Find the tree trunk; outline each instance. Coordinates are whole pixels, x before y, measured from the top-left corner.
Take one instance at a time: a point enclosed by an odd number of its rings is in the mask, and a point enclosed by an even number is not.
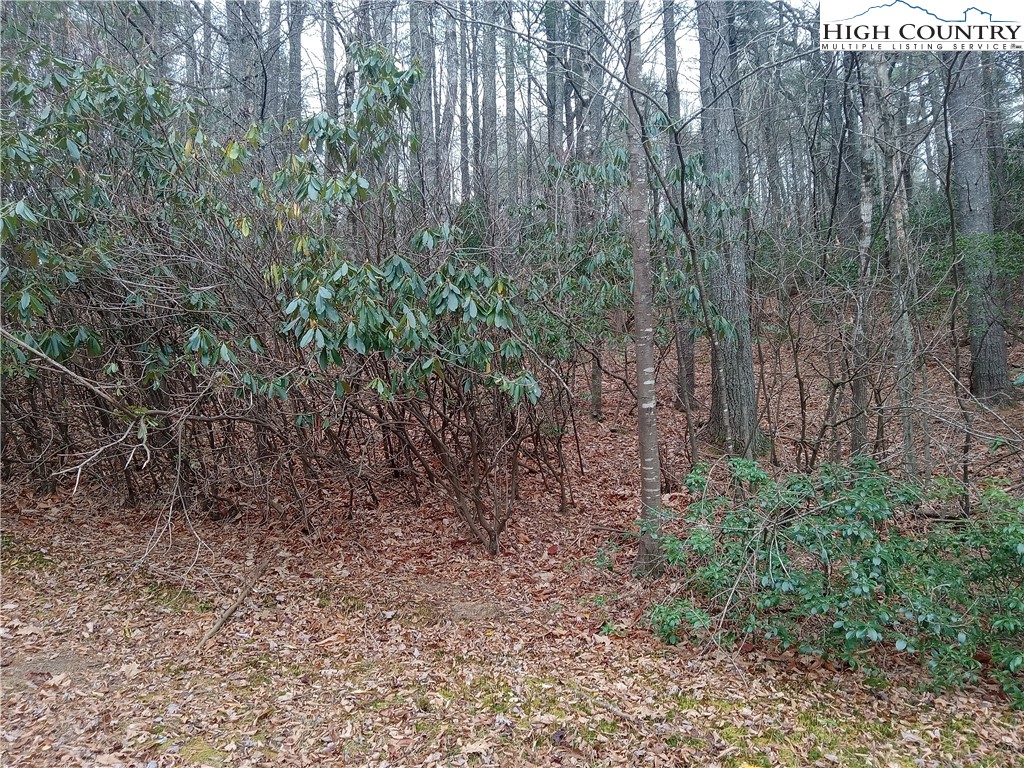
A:
[[[561,21],[561,3],[554,0],[546,0],[544,7],[544,18],[546,42],[546,93],[548,148],[548,153],[560,156],[564,126],[562,117],[564,77],[560,61],[561,53],[560,33]]]
[[[662,569],[664,561],[660,539],[662,522],[661,507],[661,476],[657,434],[652,273],[648,213],[648,197],[644,183],[647,175],[643,172],[644,153],[640,143],[644,140],[639,108],[641,39],[639,29],[640,4],[635,0],[625,2],[624,19],[626,32],[625,99],[629,177],[629,235],[633,253],[633,305],[636,347],[636,374],[638,413],[638,435],[641,475],[641,534],[634,572],[639,576],[654,576]]]
[[[467,85],[470,70],[468,33],[469,25],[467,19],[466,0],[460,0],[459,6],[460,22],[459,108],[460,122],[459,130],[461,195],[464,202],[472,196],[470,169],[470,157],[469,130],[471,118],[468,107],[467,92]]]
[[[242,110],[244,103],[242,88],[244,62],[242,20],[242,0],[225,0],[225,27],[228,59],[227,66],[228,79],[227,83],[228,101],[230,107],[234,112],[238,113]]]
[[[993,230],[998,233],[1010,231],[1012,224],[1010,182],[1008,178],[1006,158],[1001,91],[1002,73],[993,61],[993,57],[985,56],[982,60],[984,83],[986,119],[989,153],[989,163],[993,193]]]
[[[681,118],[680,96],[678,82],[677,44],[676,37],[675,0],[663,0],[663,28],[665,55],[667,107],[669,122],[667,154],[670,177],[678,177],[678,184],[684,183],[682,171],[682,150],[678,141]],[[673,317],[677,359],[676,382],[676,394],[679,407],[686,408],[691,402],[695,381],[694,358],[694,346],[691,337],[691,328],[679,297],[675,296],[673,300]],[[671,253],[671,265],[681,276],[684,272],[684,262],[680,257],[678,248],[672,248]],[[683,203],[677,188],[666,189],[677,211]],[[673,217],[676,240],[680,237],[677,220]]]
[[[606,3],[602,0],[590,3],[588,15],[590,22],[587,28],[588,55],[585,60],[587,82],[585,90],[588,100],[582,119],[584,130],[581,151],[585,164],[592,165],[599,162],[604,125],[604,106],[605,52],[606,32],[605,23]],[[592,336],[590,351],[592,355],[590,383],[591,401],[591,416],[595,419],[603,418],[603,371],[601,363],[604,343],[600,330]],[[580,207],[580,218],[582,226],[586,228],[593,226],[597,213],[594,185],[584,180],[582,185]]]
[[[243,50],[244,57],[243,88],[246,110],[244,116],[248,121],[258,116],[262,105],[262,100],[265,89],[265,76],[262,64],[262,24],[260,4],[259,0],[244,0],[241,11],[242,29],[244,37]]]
[[[201,67],[201,75],[204,82],[208,83],[212,75],[212,62],[213,42],[212,35],[213,31],[212,16],[212,0],[204,0],[203,7],[203,55]]]
[[[947,54],[946,61],[949,68],[948,117],[952,148],[952,180],[956,210],[956,240],[968,291],[967,303],[968,327],[972,359],[971,374],[971,392],[980,399],[1000,401],[1009,395],[1009,377],[1005,331],[1000,314],[996,293],[997,275],[994,250],[992,246],[993,212],[990,180],[983,78],[980,57],[977,53]]]
[[[725,445],[729,453],[749,457],[753,455],[758,437],[750,316],[750,308],[743,212],[743,177],[738,117],[739,96],[735,62],[731,46],[732,25],[729,16],[731,3],[699,0],[697,6],[702,112],[701,129],[704,153],[704,169],[709,183],[709,197],[722,212],[721,217],[711,216],[709,222],[718,256],[710,272],[709,293],[720,315],[732,327],[716,348],[722,360],[716,361],[712,379],[712,430],[723,437],[733,436],[734,445]]]
[[[565,160],[562,148],[564,129],[563,111],[565,78],[561,62],[561,19],[562,3],[555,0],[546,0],[544,7],[544,19],[546,46],[546,75],[545,102],[547,122],[547,155],[561,161]],[[556,228],[559,221],[558,210],[561,203],[559,178],[557,177],[545,184],[545,210],[548,227]]]
[[[267,44],[264,59],[267,75],[267,92],[262,117],[277,120],[281,120],[280,94],[281,90],[282,34],[282,5],[281,0],[272,0],[269,6],[269,12],[267,32]]]
[[[518,140],[516,100],[514,16],[512,2],[505,3],[507,29],[505,33],[504,45],[505,85],[505,163],[507,176],[505,193],[507,205],[516,203],[518,199]]]
[[[871,383],[869,367],[869,348],[867,334],[872,306],[872,262],[871,253],[873,226],[875,187],[875,166],[871,145],[880,123],[878,94],[869,81],[861,81],[860,175],[861,181],[857,248],[858,262],[858,276],[854,298],[854,318],[851,343],[852,351],[851,387],[852,391],[851,436],[851,453],[858,456],[868,451],[868,411],[871,394]],[[860,54],[852,54],[855,67]]]
[[[480,73],[480,24],[472,24],[472,44],[470,57],[472,116],[472,172],[474,193],[482,198],[484,180],[481,156],[481,143],[482,139],[481,124]],[[480,4],[474,0],[471,4],[474,21],[480,18]]]
[[[290,119],[299,119],[303,113],[302,74],[302,32],[304,24],[306,8],[303,0],[293,0],[288,5],[288,31],[289,51],[287,101],[286,117]]]
[[[445,84],[445,93],[443,109],[438,105],[439,116],[438,125],[436,163],[438,201],[442,208],[447,210],[453,196],[454,172],[450,150],[454,134],[455,115],[459,74],[457,31],[457,21],[448,15],[446,24],[444,46],[445,65],[442,72]]]
[[[483,81],[482,93],[481,148],[481,160],[483,176],[483,190],[487,213],[487,245],[492,268],[496,266],[495,257],[497,205],[497,173],[498,169],[497,152],[497,75],[496,24],[500,22],[500,3],[495,0],[484,0],[480,5],[485,26],[482,30],[483,40],[481,56],[481,66]]]
[[[883,108],[875,144],[879,165],[880,192],[890,205],[885,219],[886,242],[889,255],[889,269],[892,286],[892,328],[895,344],[895,364],[903,442],[904,469],[908,477],[917,477],[918,473],[914,402],[916,350],[911,314],[916,291],[915,272],[909,237],[909,203],[904,170],[905,154],[902,150],[902,132],[897,130],[901,116]],[[889,72],[890,56],[876,53],[871,59],[874,65],[874,78],[880,93],[880,103],[896,105],[897,113],[900,105],[891,83]]]
[[[423,78],[417,85],[413,95],[413,127],[419,143],[412,155],[413,181],[416,200],[417,215],[420,221],[436,213],[438,152],[434,110],[435,41],[433,35],[433,0],[414,0],[410,4],[410,52],[413,59],[422,69]]]
[[[322,40],[324,59],[324,109],[332,118],[337,118],[339,114],[339,100],[335,60],[335,31],[334,27],[335,17],[333,0],[325,0],[324,4],[322,26]],[[351,68],[351,56],[346,66]]]

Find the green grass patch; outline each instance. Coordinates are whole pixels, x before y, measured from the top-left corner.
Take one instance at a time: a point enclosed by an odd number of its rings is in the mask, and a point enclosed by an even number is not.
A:
[[[201,599],[191,590],[176,584],[160,581],[150,581],[143,586],[142,591],[150,601],[173,613],[182,613],[186,612],[207,613],[211,612],[214,606],[211,600]]]
[[[26,546],[19,543],[10,534],[1,534],[0,539],[0,559],[5,570],[18,570],[33,571],[47,569],[53,565],[53,560],[49,555],[41,550]]]

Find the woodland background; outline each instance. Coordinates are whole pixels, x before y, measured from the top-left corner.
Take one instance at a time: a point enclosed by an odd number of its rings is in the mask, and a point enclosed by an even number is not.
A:
[[[730,653],[786,665],[789,676],[825,668],[850,689],[848,713],[867,707],[852,671],[942,690],[969,690],[959,708],[1020,706],[1024,663],[1024,438],[1021,274],[1024,270],[1024,53],[821,53],[816,7],[780,2],[146,1],[2,4],[2,427],[5,576],[14,573],[4,632],[27,655],[44,653],[55,600],[91,605],[81,584],[118,578],[127,644],[97,635],[89,653],[125,654],[127,668],[95,667],[121,697],[136,677],[166,694],[182,680],[136,646],[132,614],[145,638],[168,630],[194,654],[211,641],[243,667],[296,631],[328,649],[362,620],[362,650],[385,675],[414,644],[408,633],[434,637],[437,660],[461,642],[528,657],[516,635],[529,626],[556,670],[575,640],[672,667],[651,640],[715,655],[711,679],[727,680]],[[395,750],[375,744],[388,728],[438,712],[419,679],[408,683],[353,756],[427,760],[543,760],[541,746],[615,763],[609,730],[577,728],[546,704],[490,724],[486,739],[416,730]],[[688,709],[662,689],[634,713],[587,692],[589,717],[605,712],[628,762],[667,747],[690,760],[813,762],[838,753],[765,736],[759,714],[743,716],[733,745],[713,719],[736,708],[713,705],[704,732],[664,735]],[[104,720],[57,742],[28,716],[38,706],[14,687],[11,753],[31,765],[55,744],[82,759],[130,760],[136,751],[172,764],[199,735],[185,723],[163,740],[145,710],[134,733]],[[920,759],[1009,762],[1021,753],[1013,714],[998,715],[988,740],[968,723],[951,751],[940,736],[917,736]],[[185,764],[278,758],[343,738],[284,741],[255,727]],[[75,675],[21,660],[9,676],[66,700]],[[271,668],[268,679],[327,675],[324,657]],[[866,745],[839,744],[850,754],[898,755],[898,727]],[[278,725],[312,715],[280,701]],[[403,612],[420,598],[431,604],[429,622]],[[185,666],[219,675],[201,655]],[[559,608],[534,617],[531,600]],[[101,731],[105,751],[82,740]]]

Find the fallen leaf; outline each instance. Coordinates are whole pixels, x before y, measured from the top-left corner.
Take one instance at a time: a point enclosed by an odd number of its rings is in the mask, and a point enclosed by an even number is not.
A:
[[[466,755],[473,754],[484,754],[492,749],[495,745],[485,740],[475,742],[465,745],[461,748],[461,753]]]

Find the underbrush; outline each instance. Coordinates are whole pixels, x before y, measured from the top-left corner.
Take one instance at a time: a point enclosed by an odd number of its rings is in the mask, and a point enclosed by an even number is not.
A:
[[[762,641],[801,653],[837,659],[856,667],[876,667],[886,653],[910,654],[923,660],[937,687],[956,687],[989,678],[998,682],[1017,708],[1024,708],[1024,501],[995,481],[980,487],[971,514],[937,522],[919,515],[929,489],[895,480],[868,459],[856,459],[851,467],[829,466],[812,475],[792,475],[776,481],[752,461],[733,459],[729,464],[736,499],[709,496],[707,466],[698,467],[687,479],[691,491],[703,497],[687,507],[685,534],[662,537],[669,565],[685,574],[689,599],[675,598],[657,605],[648,616],[656,635],[672,645],[691,635],[712,635],[718,642]]]

